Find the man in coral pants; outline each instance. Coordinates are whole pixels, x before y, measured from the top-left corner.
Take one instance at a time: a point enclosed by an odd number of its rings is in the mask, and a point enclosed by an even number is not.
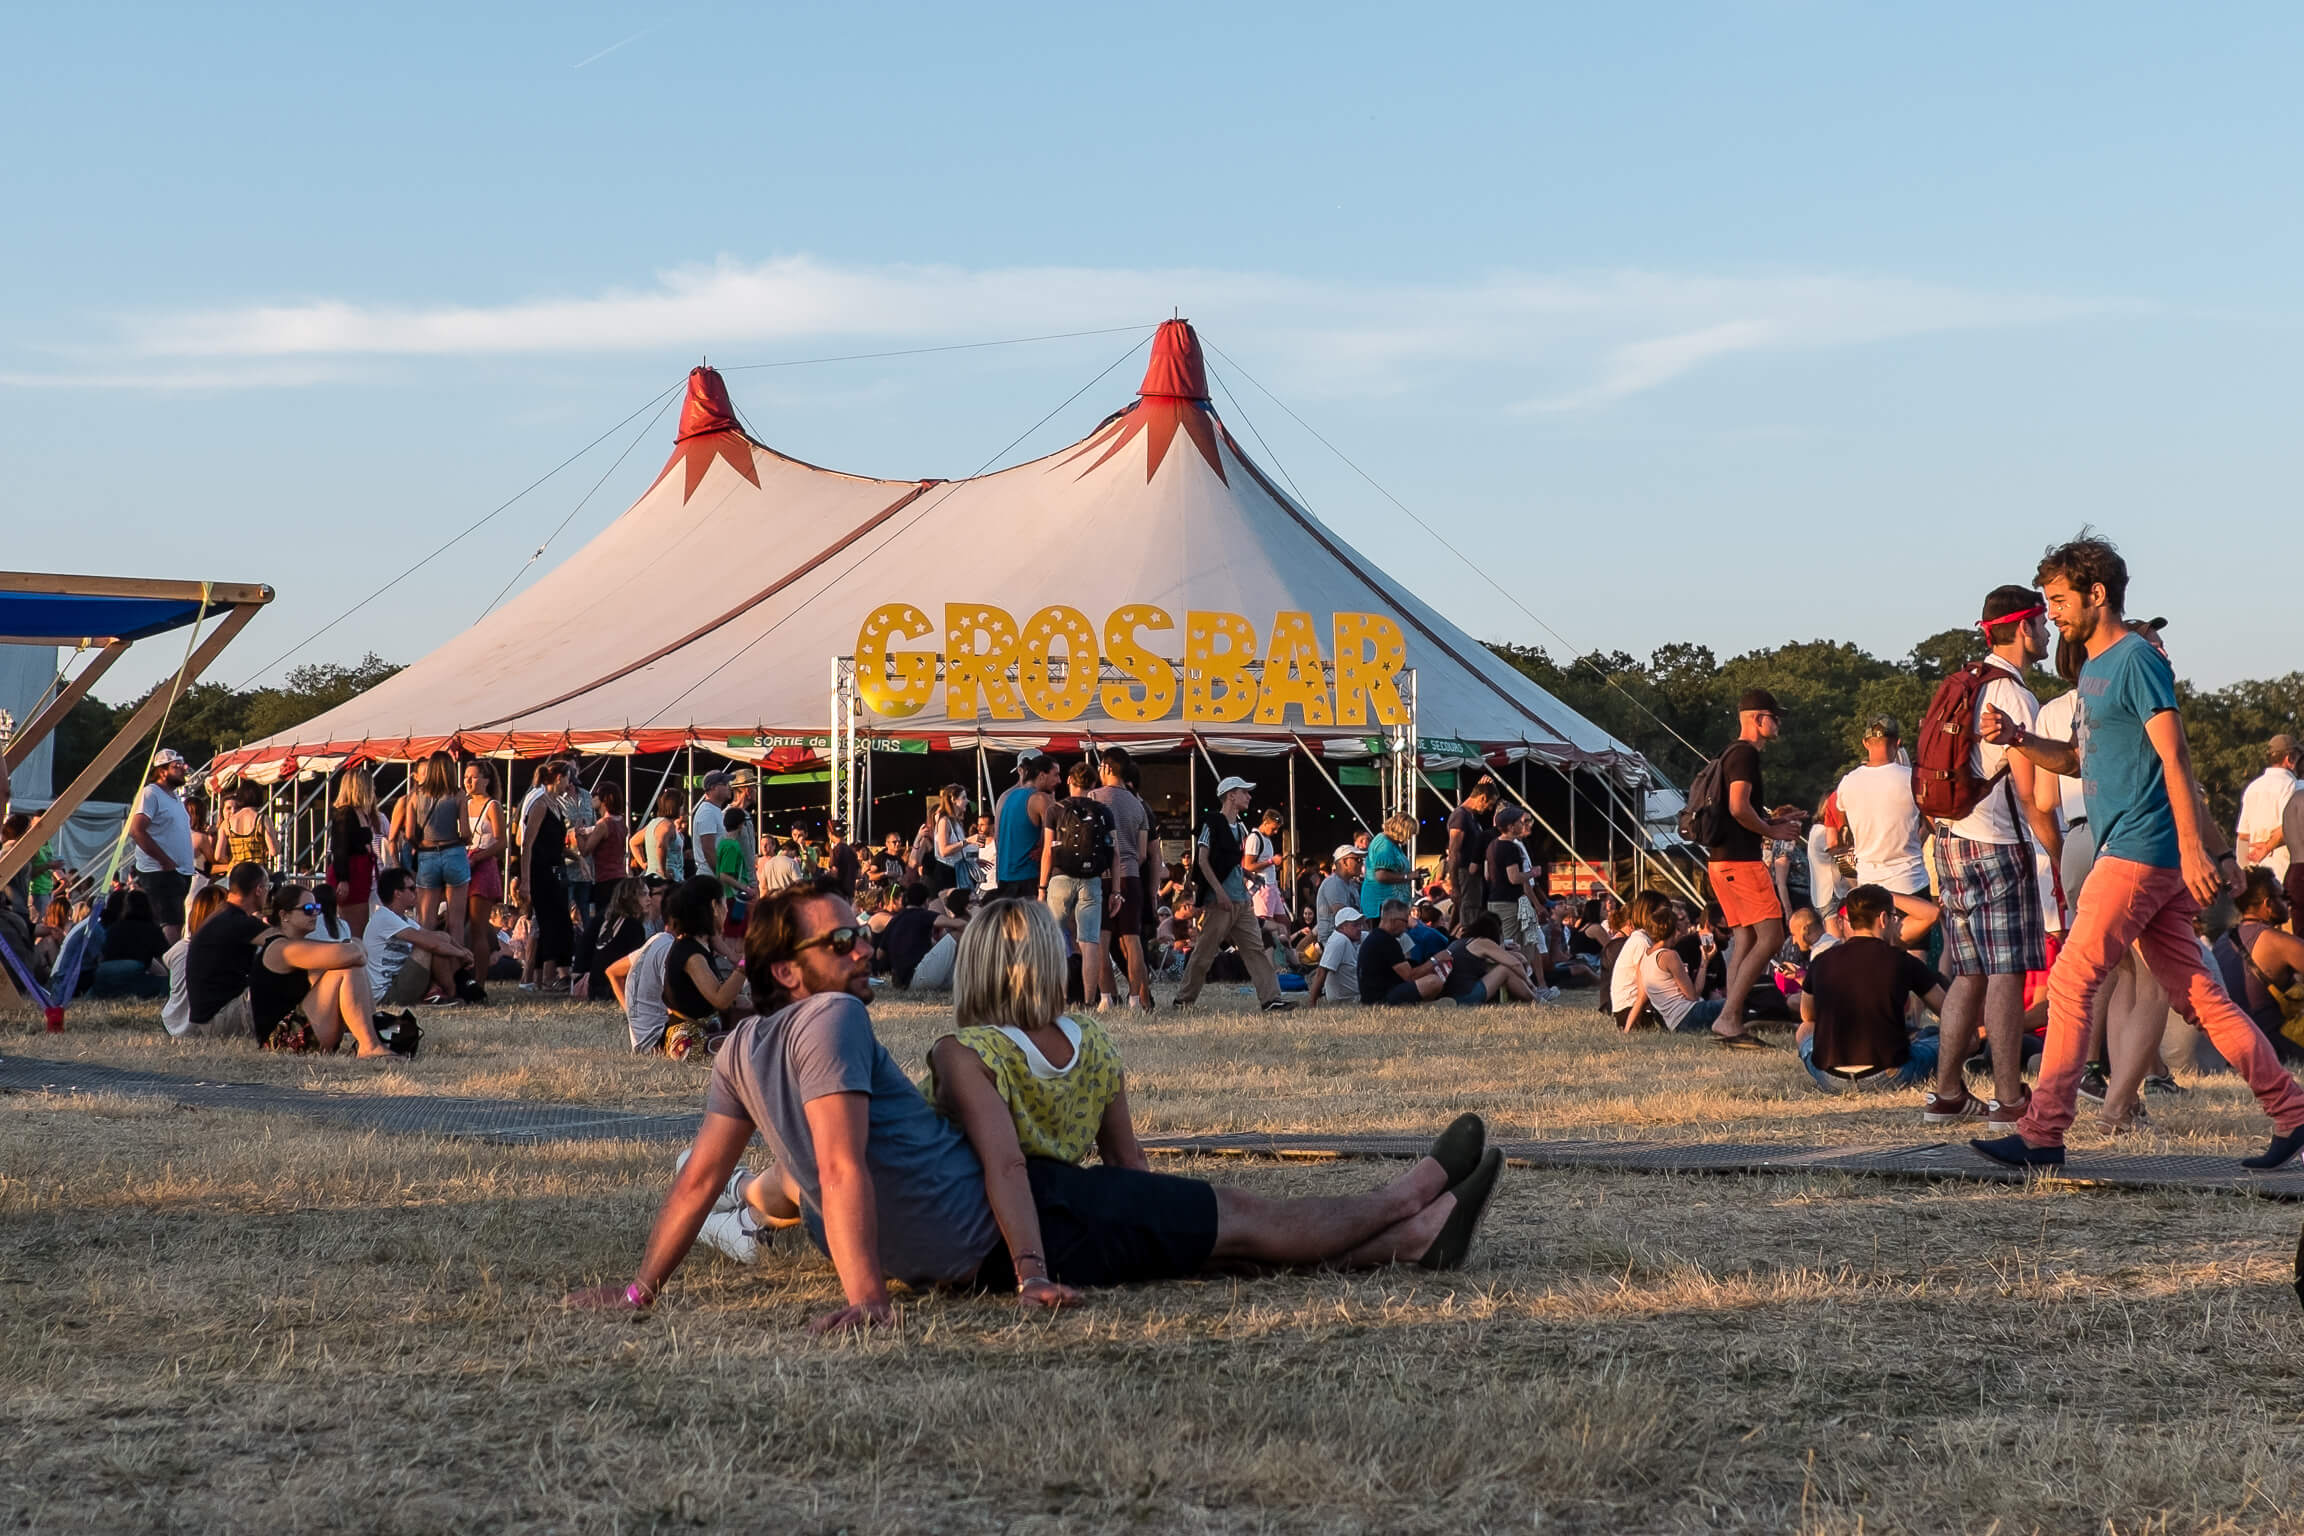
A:
[[[2134,943],[2178,1012],[2202,1030],[2246,1081],[2273,1122],[2275,1133],[2265,1153],[2242,1160],[2248,1168],[2276,1168],[2304,1149],[2304,1095],[2250,1019],[2229,999],[2205,963],[2192,920],[2227,884],[2228,877],[2206,850],[2189,750],[2177,710],[2172,670],[2161,651],[2123,617],[2128,568],[2109,542],[2086,536],[2048,551],[2038,570],[2038,583],[2060,634],[2085,650],[2075,742],[2046,741],[1996,710],[1986,710],[1981,734],[2055,773],[2079,774],[2100,852],[2051,975],[2049,1028],[2031,1106],[2013,1135],[1970,1143],[1984,1156],[2015,1166],[2054,1166],[2064,1162],[2063,1134],[2073,1118],[2093,999],[2120,956]]]

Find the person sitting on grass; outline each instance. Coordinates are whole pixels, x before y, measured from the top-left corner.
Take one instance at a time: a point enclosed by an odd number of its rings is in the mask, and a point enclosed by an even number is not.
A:
[[[358,941],[324,942],[311,937],[323,908],[308,886],[289,881],[274,888],[269,901],[270,925],[255,938],[247,991],[238,1002],[246,1009],[250,1035],[271,1050],[333,1052],[344,1034],[352,1034],[360,1058],[415,1053],[415,1016],[404,1012],[392,1021],[390,1041],[380,1035],[364,948]]]
[[[389,868],[377,875],[374,885],[375,897],[362,938],[371,995],[379,1008],[394,1009],[421,1002],[454,1007],[460,1003],[456,983],[457,969],[472,962],[471,951],[442,932],[425,928],[413,919],[420,900],[414,877],[405,869]]]
[[[938,1114],[871,1031],[870,936],[845,899],[810,885],[761,901],[747,933],[747,967],[758,1009],[718,1053],[702,1129],[681,1162],[633,1281],[574,1292],[571,1307],[645,1310],[708,1225],[715,1245],[741,1254],[762,1213],[795,1215],[837,1271],[846,1304],[811,1323],[815,1332],[895,1324],[889,1279],[920,1289],[1016,1290],[1026,1307],[1060,1306],[1088,1287],[1192,1276],[1213,1265],[1368,1267],[1405,1260],[1445,1270],[1462,1266],[1503,1167],[1476,1116],[1461,1117],[1410,1170],[1381,1189],[1344,1197],[1278,1201],[1136,1167],[1079,1165],[1024,1154],[1006,1103],[979,1078],[962,1090],[964,1130]],[[1018,967],[1028,978],[1006,1016],[1045,1026],[1062,1010],[1062,952],[1039,942],[1026,958],[1009,954],[1013,907],[1003,905],[979,918],[996,932],[981,948],[996,993]],[[737,1165],[756,1132],[776,1160],[765,1191]],[[1009,1138],[988,1171],[975,1143],[996,1144],[1002,1127]],[[1019,1223],[1026,1208],[1040,1230],[1036,1243]]]
[[[1822,1091],[1838,1093],[1858,1084],[1919,1088],[1934,1083],[1939,1059],[1939,1039],[1934,1028],[1915,1034],[1908,1024],[1909,1000],[1919,996],[1934,1010],[1943,1009],[1945,980],[1903,948],[1902,915],[1894,894],[1878,884],[1856,886],[1842,904],[1850,937],[1813,957],[1800,998],[1799,1055],[1812,1080]]]
[[[1484,908],[1465,923],[1458,938],[1449,947],[1451,962],[1442,993],[1464,1006],[1494,1002],[1500,995],[1523,1003],[1536,1001],[1535,989],[1522,956],[1502,946],[1499,915]]]
[[[1405,940],[1410,928],[1408,904],[1398,898],[1386,900],[1379,912],[1375,928],[1362,942],[1359,955],[1360,1000],[1364,1005],[1413,1006],[1438,996],[1445,984],[1445,974],[1429,959],[1412,959]]]
[[[1642,927],[1651,942],[1638,961],[1636,983],[1642,1003],[1653,1010],[1665,1029],[1674,1033],[1707,1034],[1724,1009],[1720,998],[1699,999],[1682,956],[1674,946],[1680,930],[1680,910],[1676,903],[1666,902],[1652,906]]]
[[[664,984],[668,958],[677,940],[669,930],[653,932],[637,950],[612,962],[605,971],[605,983],[627,1018],[630,1048],[635,1055],[663,1051],[669,1020],[664,998]],[[659,886],[651,879],[642,882],[645,914],[652,923],[656,920],[661,901]]]
[[[1622,927],[1608,962],[1608,1002],[1610,1015],[1619,1029],[1626,1032],[1641,1026],[1661,1026],[1662,1019],[1646,1001],[1641,974],[1642,964],[1655,942],[1651,933],[1660,914],[1672,916],[1677,923],[1676,908],[1668,894],[1652,889],[1640,890],[1618,916]]]
[[[1332,930],[1318,954],[1308,982],[1307,1007],[1318,1007],[1324,997],[1336,1003],[1358,1002],[1360,998],[1359,955],[1370,926],[1356,908],[1346,905],[1332,913]]]
[[[676,1058],[706,1054],[735,1026],[746,983],[741,962],[723,969],[717,942],[726,918],[725,886],[717,875],[693,875],[671,891],[664,904],[665,919],[675,941],[666,957],[662,994],[668,1018],[664,1042],[665,1053]]]
[[[163,959],[169,978],[168,996],[162,1010],[163,1027],[169,1036],[179,1038],[192,1033],[188,962],[192,939],[199,929],[225,905],[225,887],[209,884],[196,891],[187,904],[185,924],[180,938],[170,946]]]

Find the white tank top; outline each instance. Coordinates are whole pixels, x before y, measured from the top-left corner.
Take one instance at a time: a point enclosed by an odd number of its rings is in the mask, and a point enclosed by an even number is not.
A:
[[[1641,990],[1647,1001],[1663,1019],[1667,1028],[1675,1028],[1695,1004],[1665,974],[1660,962],[1660,955],[1666,947],[1653,947],[1641,957],[1638,975]]]

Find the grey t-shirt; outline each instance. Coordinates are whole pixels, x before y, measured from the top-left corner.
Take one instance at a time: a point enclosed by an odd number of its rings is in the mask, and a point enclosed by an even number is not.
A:
[[[1356,907],[1360,892],[1360,883],[1332,872],[1323,880],[1316,893],[1316,912],[1315,937],[1324,945],[1335,928],[1335,914],[1344,907]]]
[[[805,1104],[831,1094],[857,1092],[869,1095],[866,1159],[875,1194],[882,1273],[916,1287],[968,1281],[998,1240],[979,1160],[959,1129],[938,1115],[874,1035],[864,1003],[849,994],[817,994],[769,1015],[747,1019],[718,1052],[705,1102],[706,1113],[747,1120],[760,1132],[800,1190],[804,1226],[820,1250],[825,1249],[820,1180]]]
[[[1148,829],[1148,814],[1140,798],[1124,786],[1108,784],[1090,791],[1090,797],[1105,806],[1111,815],[1114,825],[1115,864],[1113,873],[1117,880],[1140,875],[1138,839]]]

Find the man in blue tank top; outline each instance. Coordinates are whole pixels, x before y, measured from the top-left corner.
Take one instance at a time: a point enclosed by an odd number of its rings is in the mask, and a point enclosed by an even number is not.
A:
[[[1054,788],[1062,782],[1062,766],[1057,760],[1036,749],[1026,749],[1016,764],[1017,784],[1001,796],[995,808],[996,875],[998,896],[1035,900],[1040,890],[1040,858],[1044,832],[1055,812]]]

